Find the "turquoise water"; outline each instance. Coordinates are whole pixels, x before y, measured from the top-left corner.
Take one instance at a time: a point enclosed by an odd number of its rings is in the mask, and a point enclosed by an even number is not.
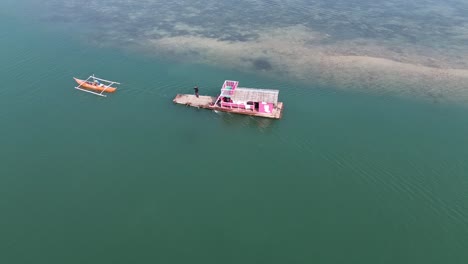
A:
[[[72,26],[51,24],[2,11],[0,18],[0,77],[3,81],[0,90],[0,263],[359,263],[466,263],[468,259],[468,178],[467,106],[441,102],[394,97],[384,93],[342,91],[326,85],[305,84],[289,79],[269,79],[259,74],[230,70],[115,48],[95,46],[72,34]],[[242,86],[280,89],[280,98],[286,104],[283,120],[271,120],[217,113],[174,105],[171,100],[178,93],[191,93],[194,84],[198,84],[201,94],[215,95],[225,79],[239,80]],[[101,98],[74,90],[72,76],[85,77],[93,73],[122,83],[117,93]]]

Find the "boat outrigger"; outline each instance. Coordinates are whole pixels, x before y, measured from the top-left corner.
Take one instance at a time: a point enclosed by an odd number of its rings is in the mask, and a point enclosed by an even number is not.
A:
[[[173,101],[174,103],[201,108],[211,109],[216,111],[229,112],[239,114],[279,119],[282,117],[283,103],[278,101],[279,90],[266,89],[246,88],[238,87],[239,81],[225,80],[220,93],[217,97],[205,96],[198,96],[186,94],[177,94]]]
[[[111,86],[116,84],[120,84],[120,83],[113,81],[105,80],[94,76],[94,74],[90,76],[85,80],[83,80],[73,77],[74,79],[78,84],[79,85],[74,88],[85,92],[86,92],[94,94],[100,96],[106,97],[104,93],[104,92],[108,93],[112,93],[116,91],[117,88]]]

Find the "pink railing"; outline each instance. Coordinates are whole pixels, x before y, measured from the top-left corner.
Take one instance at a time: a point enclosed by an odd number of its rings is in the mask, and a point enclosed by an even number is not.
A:
[[[231,95],[233,94],[235,89],[236,89],[238,85],[238,81],[225,80],[225,83],[224,81],[221,91],[222,95],[224,91],[228,91],[228,94]],[[229,86],[232,88],[229,90],[225,90],[227,86]]]

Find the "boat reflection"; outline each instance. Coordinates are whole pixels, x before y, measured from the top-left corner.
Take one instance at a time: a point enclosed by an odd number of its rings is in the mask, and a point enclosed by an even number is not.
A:
[[[214,110],[213,112],[217,114],[225,127],[227,127],[231,129],[234,128],[247,127],[256,128],[264,132],[268,131],[274,127],[275,119],[259,117],[247,116],[240,115],[224,112]]]

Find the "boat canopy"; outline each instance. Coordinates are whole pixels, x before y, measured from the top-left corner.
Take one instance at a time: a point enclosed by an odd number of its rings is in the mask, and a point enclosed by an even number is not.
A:
[[[255,102],[263,102],[272,103],[277,106],[278,100],[279,90],[266,89],[244,88],[237,88],[231,96],[231,99],[235,102],[246,102],[250,101]]]

